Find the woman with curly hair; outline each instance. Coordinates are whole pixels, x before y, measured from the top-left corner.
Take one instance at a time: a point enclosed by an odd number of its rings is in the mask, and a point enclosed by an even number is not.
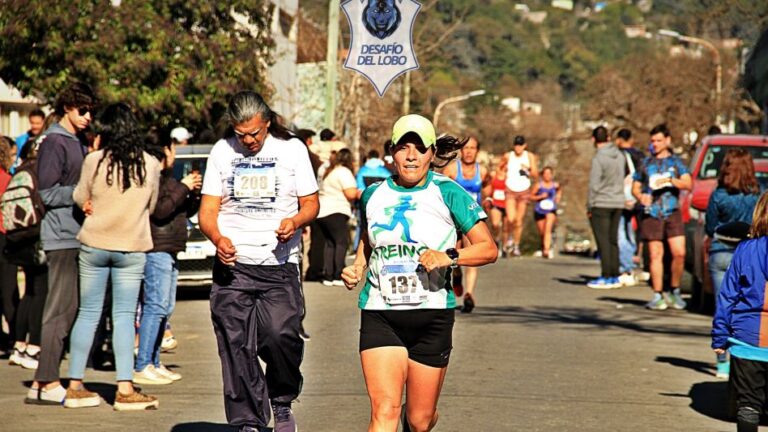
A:
[[[73,195],[74,200],[84,211],[86,218],[78,237],[82,245],[79,253],[80,304],[76,321],[72,329],[70,340],[69,386],[64,404],[68,408],[99,406],[100,400],[98,395],[85,389],[82,381],[97,326],[102,313],[108,279],[111,278],[112,292],[113,347],[116,361],[117,391],[114,410],[140,410],[157,408],[157,398],[137,392],[132,383],[134,364],[133,350],[135,313],[146,259],[145,252],[153,248],[149,217],[156,205],[161,166],[158,160],[145,152],[145,137],[128,105],[119,103],[106,107],[95,126],[99,149],[89,154],[84,161],[81,176]]]

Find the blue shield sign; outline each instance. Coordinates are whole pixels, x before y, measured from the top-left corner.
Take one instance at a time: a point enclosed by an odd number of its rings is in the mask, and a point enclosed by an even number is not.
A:
[[[365,76],[373,85],[381,98],[395,78],[407,71],[419,68],[413,47],[412,37],[415,18],[421,7],[419,3],[413,0],[345,0],[341,5],[350,25],[351,39],[349,52],[344,67],[358,72]]]

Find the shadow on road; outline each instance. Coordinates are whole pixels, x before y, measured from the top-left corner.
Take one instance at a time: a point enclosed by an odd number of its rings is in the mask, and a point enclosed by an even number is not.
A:
[[[610,302],[623,305],[643,306],[647,303],[646,300],[638,299],[623,298],[615,297],[600,297],[596,300]]]
[[[189,286],[179,286],[177,289],[177,301],[196,300],[208,300],[210,293],[211,285]]]
[[[206,422],[192,422],[188,423],[183,423],[173,426],[170,431],[173,432],[236,432],[235,428],[226,424],[221,424]]]
[[[656,362],[665,363],[677,367],[687,368],[710,376],[714,376],[715,367],[711,363],[695,361],[674,357],[658,356],[655,360]]]
[[[690,407],[695,411],[706,416],[723,421],[731,421],[728,415],[728,385],[726,381],[717,381],[713,382],[703,382],[694,384],[691,388],[689,395],[691,402]]]
[[[709,332],[698,326],[687,326],[677,322],[669,322],[665,315],[656,314],[641,315],[586,308],[546,307],[527,308],[512,306],[484,307],[476,309],[469,322],[481,324],[513,324],[537,326],[544,324],[560,324],[568,326],[583,326],[584,330],[591,331],[595,329],[621,329],[650,334],[662,334],[710,338]],[[667,323],[658,322],[666,319]]]
[[[553,280],[563,284],[585,286],[587,282],[597,277],[594,275],[586,275],[582,274],[577,278],[572,278],[568,279],[564,278],[553,278]]]

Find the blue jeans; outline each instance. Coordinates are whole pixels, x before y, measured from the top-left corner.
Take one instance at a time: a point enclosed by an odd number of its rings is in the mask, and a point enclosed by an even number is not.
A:
[[[726,272],[732,260],[734,254],[733,251],[719,251],[710,254],[709,258],[708,267],[711,277],[715,299],[717,299],[718,294]]]
[[[134,324],[137,302],[143,276],[146,253],[115,252],[82,245],[79,253],[80,304],[77,318],[70,334],[70,354],[69,377],[82,380],[93,342],[95,332],[101,318],[109,277],[112,284],[112,317],[113,325],[112,340],[117,372],[117,381],[131,381],[133,376],[133,350],[135,330]]]
[[[135,369],[138,373],[148,365],[160,366],[159,357],[163,334],[166,328],[166,324],[175,307],[178,273],[178,267],[176,259],[172,254],[165,252],[152,252],[147,254],[146,263],[144,271],[144,291],[142,305],[142,311],[139,329],[139,348]]]
[[[637,248],[635,232],[632,226],[631,217],[623,213],[620,220],[619,225],[618,240],[619,250],[620,272],[623,273],[628,273],[635,269],[636,265],[633,261]]]

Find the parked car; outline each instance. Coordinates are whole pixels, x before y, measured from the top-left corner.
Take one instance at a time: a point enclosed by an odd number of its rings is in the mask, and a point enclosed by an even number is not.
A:
[[[713,303],[713,291],[707,268],[708,257],[703,250],[705,214],[710,196],[717,186],[717,181],[725,154],[728,150],[740,148],[749,151],[753,158],[757,179],[764,191],[768,186],[768,136],[756,135],[714,135],[705,138],[701,146],[695,153],[691,161],[690,168],[693,181],[692,191],[681,193],[681,208],[686,232],[686,270],[692,274],[692,307],[701,310],[710,310]]]
[[[187,219],[188,238],[185,251],[178,253],[179,274],[178,281],[178,286],[206,286],[212,283],[212,271],[216,253],[216,249],[212,242],[205,237],[199,228],[198,213]],[[189,173],[196,171],[204,175],[208,157],[213,145],[197,145],[177,146],[176,151],[176,158],[173,169],[174,177],[180,180]]]

